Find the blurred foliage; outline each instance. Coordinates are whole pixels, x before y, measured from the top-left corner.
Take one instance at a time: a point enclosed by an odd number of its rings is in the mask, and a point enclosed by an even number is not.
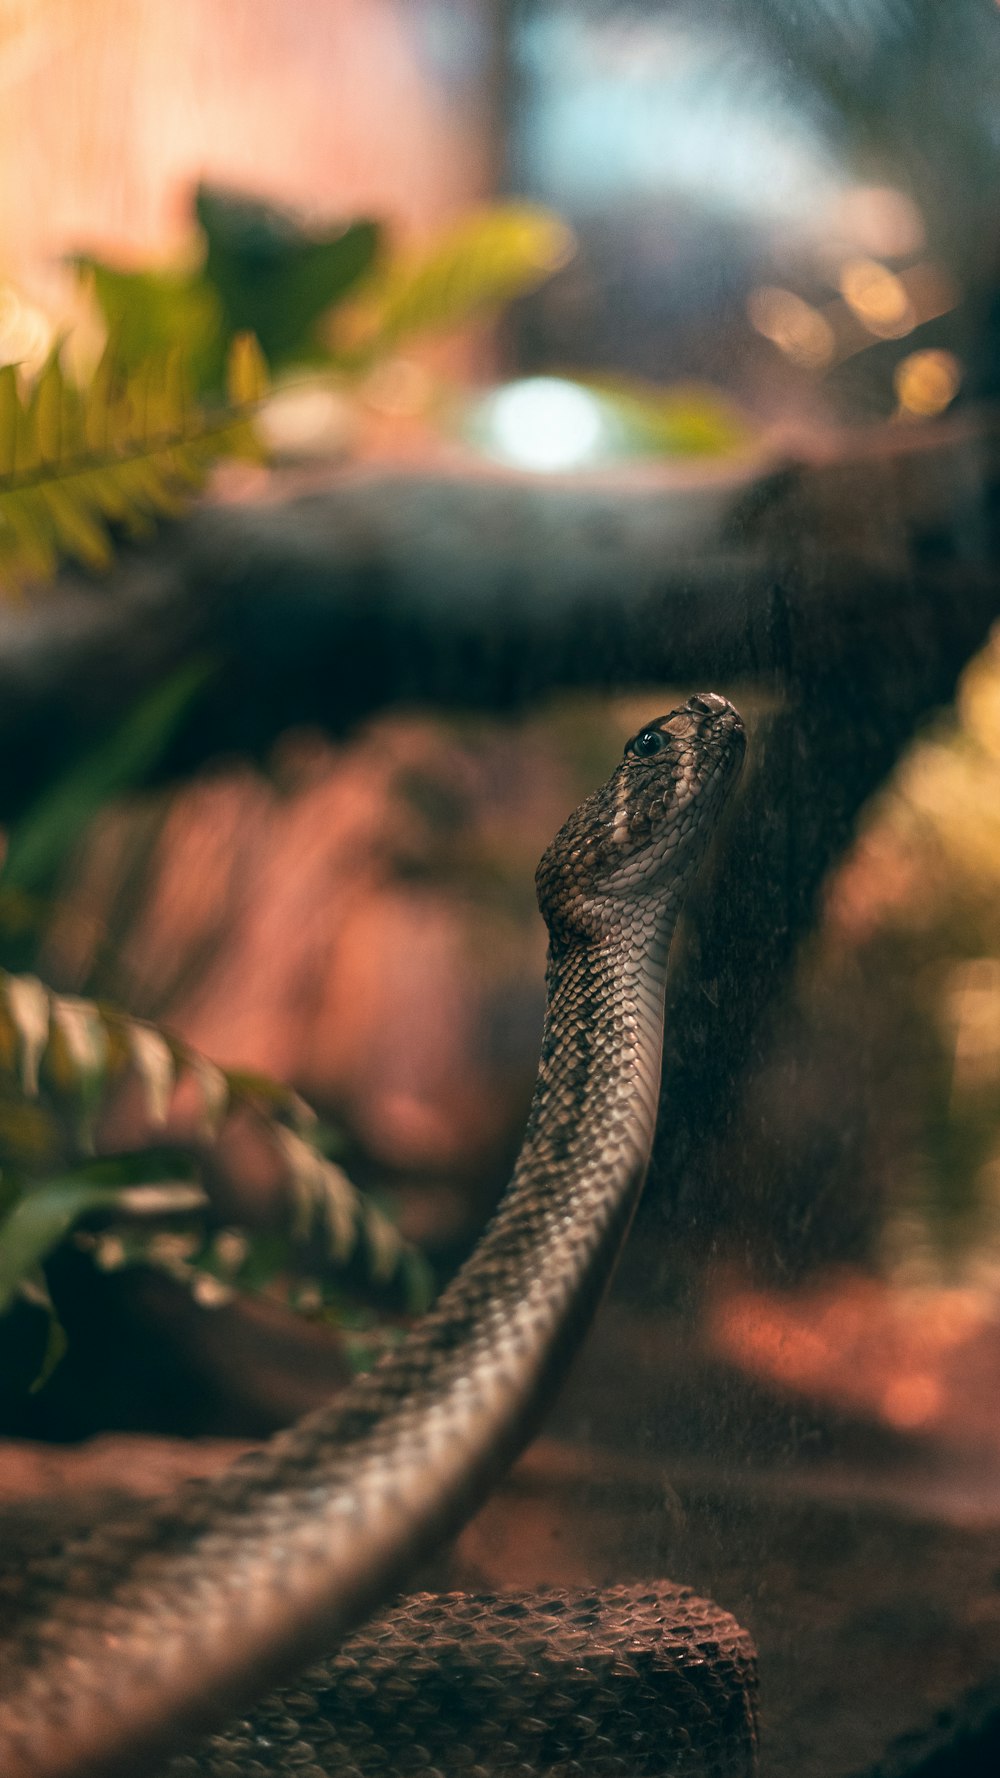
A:
[[[203,243],[195,270],[129,271],[84,254],[73,261],[92,289],[105,323],[130,366],[179,345],[200,395],[212,394],[220,385],[227,348],[242,331],[255,335],[274,373],[298,366],[321,366],[346,373],[367,370],[380,356],[422,333],[451,330],[537,286],[562,264],[573,248],[568,228],[548,212],[528,205],[502,204],[467,216],[426,247],[411,252],[392,249],[382,225],[368,219],[321,231],[305,227],[291,212],[250,197],[202,184],[195,193],[194,210]]]
[[[377,357],[422,334],[451,329],[536,287],[567,262],[575,247],[570,229],[551,213],[531,205],[510,203],[475,212],[459,221],[423,250],[381,258],[373,264],[370,276],[354,291],[351,303],[333,317],[331,330],[335,356],[347,366],[367,369]]]
[[[221,1069],[157,1027],[80,997],[55,994],[34,977],[0,973],[0,1143],[5,1161],[0,1192],[0,1314],[27,1288],[35,1300],[47,1301],[43,1263],[70,1231],[84,1229],[83,1239],[105,1270],[132,1263],[152,1266],[185,1283],[206,1307],[226,1301],[238,1290],[262,1292],[311,1312],[338,1305],[350,1293],[416,1312],[430,1299],[426,1265],[377,1206],[361,1194],[318,1144],[314,1116],[294,1092],[273,1082]],[[286,1205],[281,1228],[261,1234],[219,1225],[201,1178],[228,1118],[248,1117],[281,1166]],[[126,1080],[139,1083],[143,1100],[143,1134],[164,1134],[167,1146],[92,1159],[100,1119]],[[169,1145],[169,1115],[179,1084],[195,1114],[194,1133],[181,1144]]]
[[[727,455],[746,447],[751,437],[750,425],[735,403],[716,390],[696,383],[661,386],[632,378],[589,379],[585,382],[601,399],[622,431],[629,454],[690,457]]]
[[[201,187],[195,209],[205,240],[203,266],[195,272],[125,271],[81,255],[77,268],[89,281],[108,332],[108,346],[92,377],[79,386],[66,375],[57,346],[34,379],[0,368],[0,585],[44,580],[68,557],[97,572],[110,567],[114,534],[147,537],[159,517],[177,514],[213,459],[225,454],[259,454],[251,418],[266,389],[261,347],[277,368],[321,363],[341,376],[364,373],[403,338],[460,323],[542,280],[569,251],[569,232],[543,212],[510,205],[468,219],[423,254],[387,261],[380,229],[368,221],[318,235],[266,204]],[[274,1084],[222,1073],[157,1029],[89,1001],[51,994],[33,976],[0,976],[0,1310],[26,1291],[48,1307],[54,1329],[46,1366],[59,1356],[58,1331],[45,1286],[44,1260],[71,1233],[90,1241],[99,1264],[154,1264],[189,1283],[202,1302],[219,1301],[236,1289],[281,1290],[298,1306],[343,1305],[347,1286],[376,1297],[396,1294],[412,1312],[429,1298],[427,1268],[377,1207],[359,1194],[311,1136],[299,1101]],[[265,1237],[216,1228],[191,1155],[151,1151],[109,1160],[87,1158],[102,1105],[128,1069],[144,1080],[151,1124],[162,1123],[179,1073],[199,1084],[205,1143],[232,1109],[250,1109],[281,1150],[289,1189],[289,1230]],[[0,923],[15,939],[43,923],[48,894],[89,821],[108,798],[142,780],[211,668],[195,661],[147,698],[115,733],[46,792],[12,833],[0,889]],[[329,332],[329,312],[357,290],[359,299],[338,348]],[[364,1308],[350,1322],[366,1351],[375,1351],[383,1334]]]
[[[27,378],[13,365],[0,366],[0,589],[47,580],[65,558],[98,573],[111,567],[114,535],[147,538],[158,519],[177,515],[218,457],[261,454],[252,419],[265,393],[268,367],[282,373],[298,366],[349,382],[367,373],[403,341],[428,332],[452,329],[542,282],[569,255],[573,240],[564,225],[545,211],[512,203],[474,214],[419,253],[393,255],[376,222],[361,220],[335,230],[308,230],[288,212],[249,197],[201,185],[193,203],[204,246],[197,269],[127,270],[82,253],[73,260],[100,311],[109,344],[94,374],[78,385],[65,373],[58,344],[37,376]]]
[[[871,807],[854,851],[831,882],[824,924],[812,948],[799,990],[806,1021],[814,1032],[834,1032],[833,1053],[862,1059],[856,1091],[870,1094],[876,1111],[866,1165],[887,1206],[881,1244],[893,1268],[916,1280],[955,1270],[995,1289],[1000,1282],[1000,629],[962,675],[955,709],[911,747],[890,782]],[[824,1111],[827,1118],[844,1114],[839,1091]]]
[[[173,271],[125,270],[81,254],[73,259],[78,272],[89,285],[122,366],[134,372],[145,363],[176,353],[182,358],[193,387],[202,392],[220,387],[225,356],[219,296],[204,279]]]
[[[227,348],[242,331],[254,334],[273,370],[326,356],[314,330],[321,315],[342,297],[371,266],[379,250],[382,234],[377,224],[363,220],[327,234],[310,234],[287,212],[252,198],[202,185],[195,192],[194,210],[203,238],[203,262],[196,270],[124,270],[85,253],[74,256],[74,265],[92,290],[104,321],[126,364],[133,369],[150,357],[181,349],[198,392],[205,395],[222,387]]]
[[[250,336],[234,336],[228,355],[228,393],[225,401],[208,408],[192,403],[184,355],[177,349],[129,367],[112,339],[91,379],[81,387],[65,375],[57,345],[36,378],[25,382],[11,364],[0,368],[0,590],[51,577],[63,557],[96,571],[107,570],[113,559],[113,532],[135,539],[149,537],[158,518],[175,516],[203,482],[210,465],[222,455],[260,455],[250,418],[264,390],[263,364]]]
[[[35,968],[39,941],[53,914],[53,899],[68,876],[81,839],[95,817],[114,798],[141,785],[155,767],[192,703],[210,682],[215,668],[210,660],[191,659],[138,700],[112,730],[63,773],[52,780],[7,833],[0,872],[0,968]]]
[[[196,193],[195,210],[207,244],[202,284],[216,295],[225,337],[247,330],[255,334],[274,369],[325,354],[315,331],[321,316],[337,303],[370,271],[382,247],[382,230],[376,222],[361,220],[330,233],[310,234],[284,212],[253,199],[201,185]]]
[[[506,204],[465,217],[420,251],[394,252],[377,222],[360,220],[338,230],[307,229],[290,214],[250,198],[202,186],[193,205],[204,246],[196,269],[126,270],[82,254],[75,263],[100,312],[109,343],[93,374],[74,381],[57,345],[36,375],[0,367],[0,586],[45,580],[66,557],[98,572],[111,566],[116,538],[144,539],[159,519],[179,513],[213,461],[226,454],[259,455],[253,420],[267,390],[267,371],[305,371],[355,389],[409,340],[459,326],[544,281],[572,252],[572,237],[559,219],[527,205]],[[365,1360],[386,1337],[373,1302],[420,1309],[430,1296],[427,1269],[390,1222],[329,1157],[298,1097],[273,1083],[224,1072],[153,1025],[87,999],[51,992],[33,975],[0,974],[0,1313],[24,1295],[46,1307],[52,1332],[42,1378],[58,1359],[62,1341],[46,1283],[45,1265],[57,1245],[72,1239],[105,1268],[142,1263],[182,1280],[206,1306],[241,1290],[262,1291],[308,1310],[331,1309]],[[211,678],[211,663],[195,661],[148,696],[108,738],[48,789],[11,833],[0,885],[0,929],[14,947],[40,933],[82,833],[108,800],[144,781],[189,704]],[[266,1234],[218,1226],[205,1160],[226,1118],[245,1112],[280,1152],[289,1197],[286,1227]],[[605,392],[651,449],[728,449],[733,433],[728,418],[686,395],[631,388]],[[165,1141],[113,1158],[93,1154],[101,1118],[126,1076],[143,1087],[148,1130]],[[200,1114],[196,1141],[170,1145],[167,1115],[178,1082],[195,1095]]]
[[[0,884],[0,927],[4,904],[48,887],[97,812],[110,797],[141,782],[155,764],[193,698],[212,676],[211,663],[195,659],[185,664],[140,701],[111,735],[48,787],[10,833]]]
[[[151,1266],[184,1283],[205,1307],[225,1302],[237,1291],[261,1292],[306,1313],[328,1312],[345,1331],[349,1354],[361,1363],[393,1334],[384,1307],[416,1313],[430,1300],[430,1277],[426,1265],[373,1200],[359,1192],[327,1152],[340,1139],[322,1130],[296,1092],[266,1077],[221,1069],[154,1025],[88,999],[53,993],[33,976],[0,973],[0,1315],[23,1295],[48,1311],[52,1331],[39,1385],[61,1355],[62,1339],[45,1280],[44,1262],[70,1236],[105,1269],[137,1264]],[[194,697],[211,681],[211,663],[191,661],[141,700],[109,736],[51,786],[11,830],[0,880],[0,933],[5,951],[34,950],[52,911],[52,894],[68,871],[86,825],[111,798],[146,779]],[[277,1155],[287,1200],[283,1227],[264,1232],[221,1226],[202,1178],[220,1131],[233,1115],[242,1115]],[[146,1133],[167,1143],[109,1157],[93,1152],[101,1117],[127,1077],[142,1088]],[[168,1143],[167,1118],[178,1085],[196,1105],[195,1134],[180,1145]]]

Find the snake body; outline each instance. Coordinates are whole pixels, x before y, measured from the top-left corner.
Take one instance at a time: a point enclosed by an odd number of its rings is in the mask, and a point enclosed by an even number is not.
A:
[[[690,1778],[750,1778],[756,1769],[755,1658],[749,1636],[713,1603],[667,1582],[596,1592],[416,1595],[370,1622],[338,1652],[196,1751],[171,1761],[166,1778],[416,1778]]]
[[[667,957],[676,916],[743,758],[743,723],[728,700],[705,693],[639,731],[611,779],[570,817],[542,858],[537,875],[538,899],[550,933],[546,1019],[538,1078],[522,1149],[502,1205],[469,1261],[403,1345],[341,1396],[211,1482],[193,1485],[172,1502],[63,1546],[8,1583],[0,1608],[0,1771],[4,1778],[143,1778],[167,1757],[214,1730],[332,1647],[397,1589],[421,1557],[460,1525],[534,1430],[608,1280],[644,1181],[658,1106]]]

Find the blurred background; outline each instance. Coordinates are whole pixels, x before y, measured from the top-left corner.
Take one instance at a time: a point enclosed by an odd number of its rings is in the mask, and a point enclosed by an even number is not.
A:
[[[997,410],[1000,369],[1000,8],[987,0],[397,0],[243,0],[0,0],[0,366],[0,809],[10,845],[0,884],[0,964],[154,1022],[240,1078],[274,1077],[318,1110],[318,1150],[384,1215],[429,1287],[467,1253],[508,1176],[534,1078],[546,948],[531,881],[544,844],[641,723],[701,685],[734,697],[752,736],[742,799],[681,935],[654,1175],[611,1301],[547,1436],[463,1541],[458,1574],[497,1584],[670,1573],[708,1589],[749,1623],[762,1647],[767,1770],[821,1773],[987,1769],[1000,1732],[1000,1491],[1000,631]],[[5,1214],[21,1218],[1,1286],[5,1431],[58,1444],[107,1431],[255,1438],[299,1411],[397,1334],[416,1298],[385,1307],[358,1277],[295,1295],[288,1255],[236,1279],[220,1238],[256,1253],[253,1171],[198,1212],[125,1229],[67,1134],[66,1105],[121,1086],[65,1056],[27,1090],[25,1003],[7,989],[1,1024]],[[136,1124],[115,1191],[163,1177]],[[43,1193],[71,1169],[75,1210]]]

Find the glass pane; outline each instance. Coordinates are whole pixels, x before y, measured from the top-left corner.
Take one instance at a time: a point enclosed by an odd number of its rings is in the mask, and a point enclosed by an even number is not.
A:
[[[684,802],[686,748],[734,747],[725,697],[746,724],[747,762],[679,918],[667,976],[663,1070],[648,1181],[592,1330],[549,1204],[606,1164],[606,1205],[643,1169],[643,1080],[657,1076],[657,1013],[614,1011],[615,993],[655,1002],[666,899],[637,939],[631,879],[556,916],[546,1057],[572,1109],[529,1124],[537,1301],[565,1303],[545,1341],[579,1350],[567,1381],[501,1433],[490,1417],[536,1334],[499,1362],[520,1301],[497,1267],[475,1297],[491,1333],[470,1343],[465,1312],[406,1384],[452,1390],[436,1420],[424,1395],[391,1455],[405,1562],[358,1545],[369,1606],[403,1585],[519,1596],[497,1608],[461,1603],[417,1633],[486,1665],[446,1681],[417,1672],[416,1719],[392,1702],[337,1753],[298,1692],[185,1771],[318,1771],[749,1772],[742,1628],[758,1650],[761,1773],[816,1778],[992,1770],[1000,1718],[1000,1634],[996,1574],[1000,1256],[1000,657],[995,500],[1000,12],[991,0],[714,1],[344,0],[338,4],[0,0],[0,802],[9,845],[0,891],[0,1474],[14,1504],[0,1526],[5,1575],[50,1536],[231,1460],[397,1352],[433,1292],[492,1261],[480,1242],[521,1149],[546,1007],[546,933],[534,898],[535,865],[570,812],[610,779],[601,819],[571,855],[585,869]],[[454,1545],[409,1534],[423,1485],[479,1505]],[[671,1692],[690,1618],[665,1583],[695,1588],[696,1696]],[[202,1664],[240,1658],[242,1625],[227,1618]],[[605,1687],[600,1719],[565,1675]],[[363,1472],[359,1528],[386,1476]],[[287,1653],[260,1669],[292,1681]]]

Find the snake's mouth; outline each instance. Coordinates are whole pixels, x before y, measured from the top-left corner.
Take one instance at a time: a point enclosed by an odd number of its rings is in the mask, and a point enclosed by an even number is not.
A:
[[[712,768],[728,782],[736,778],[742,769],[747,749],[747,735],[741,714],[731,702],[719,693],[699,694],[693,696],[676,716],[690,725],[685,732],[679,723],[674,732],[679,731],[688,747],[705,762],[709,762],[708,781],[713,775]],[[699,775],[696,766],[694,775],[696,782]],[[707,788],[704,781],[698,788]]]
[[[733,712],[734,719],[727,729],[730,742],[736,756],[736,767],[742,766],[747,750],[747,735],[743,721],[738,712]]]
[[[734,744],[741,759],[746,752],[746,731],[740,711],[726,698],[719,693],[695,693],[676,715],[690,715],[698,726],[697,731],[704,740],[728,738]]]

